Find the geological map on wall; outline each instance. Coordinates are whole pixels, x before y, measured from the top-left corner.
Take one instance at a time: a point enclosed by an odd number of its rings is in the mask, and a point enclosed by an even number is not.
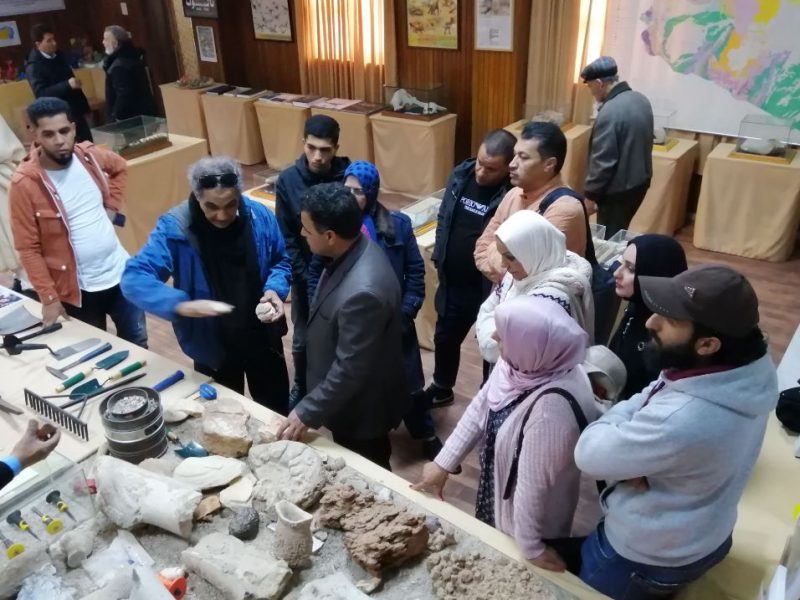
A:
[[[762,114],[800,123],[800,0],[640,0],[636,2],[618,0],[610,6],[607,25],[605,52],[618,60],[621,77],[648,96],[656,107],[663,105],[677,110],[671,126],[680,128],[732,135],[738,135],[740,122],[745,115]]]

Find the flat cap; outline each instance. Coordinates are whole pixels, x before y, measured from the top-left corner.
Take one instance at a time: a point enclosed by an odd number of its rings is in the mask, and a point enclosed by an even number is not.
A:
[[[618,72],[618,68],[615,59],[609,56],[602,56],[584,67],[580,75],[584,83],[599,79],[616,76]]]

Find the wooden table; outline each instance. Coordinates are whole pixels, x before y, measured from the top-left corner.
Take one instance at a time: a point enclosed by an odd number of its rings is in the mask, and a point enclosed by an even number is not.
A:
[[[82,82],[82,88],[87,99],[91,100],[106,101],[105,89],[106,75],[104,69],[100,67],[85,68],[80,68],[74,69],[75,76]]]
[[[226,155],[234,158],[244,165],[256,164],[264,161],[265,157],[254,106],[257,97],[236,97],[203,94],[201,98],[208,134],[208,141],[212,155]]]
[[[338,155],[349,157],[352,161],[361,160],[374,162],[374,154],[371,124],[369,115],[354,113],[338,110],[321,109],[311,107],[311,115],[326,115],[336,120],[340,126],[340,133]]]
[[[668,151],[653,150],[653,176],[647,194],[632,221],[629,230],[639,233],[658,233],[672,236],[676,232],[685,224],[688,194],[695,162],[698,155],[698,142],[682,139]]]
[[[28,139],[28,135],[25,129],[24,122],[20,119],[21,111],[34,100],[34,94],[27,80],[0,84],[0,113],[20,140],[24,140]]]
[[[212,84],[207,87],[196,89],[182,88],[173,83],[159,85],[162,96],[169,132],[177,134],[197,138],[208,139],[206,123],[200,97]]]
[[[417,236],[417,241],[425,266],[425,298],[415,320],[415,327],[417,332],[419,344],[421,348],[432,351],[434,350],[434,337],[436,322],[438,317],[435,307],[435,295],[439,284],[438,273],[432,261],[432,255],[435,243],[435,228]]]
[[[418,196],[434,192],[444,187],[454,166],[454,152],[456,121],[456,114],[449,114],[431,121],[427,121],[377,114],[370,116],[372,126],[375,164],[380,172],[382,188],[388,191]]]
[[[303,151],[303,136],[305,123],[311,113],[308,108],[298,107],[291,104],[265,101],[258,101],[254,104],[266,161],[270,167],[281,170],[293,164]]]
[[[347,465],[375,482],[416,503],[424,510],[460,529],[459,535],[469,534],[513,559],[525,562],[512,538],[485,524],[449,504],[409,489],[409,482],[312,431],[306,439],[310,446],[327,456],[344,458]],[[29,416],[40,416],[29,411],[24,404],[22,391],[26,386],[39,394],[49,394],[59,382],[45,371],[44,366],[54,362],[40,351],[28,351],[10,358],[0,350],[0,395],[27,414],[16,416],[0,411],[0,452],[7,453],[24,431]],[[62,330],[41,339],[56,348],[92,337],[112,343],[115,350],[130,350],[130,357],[123,365],[138,360],[147,360],[146,376],[134,384],[148,387],[179,369],[185,373],[185,379],[160,394],[162,404],[167,408],[180,400],[208,379],[168,358],[134,345],[73,319],[65,323]],[[90,400],[85,410],[90,436],[89,442],[82,442],[65,431],[58,447],[59,453],[76,462],[82,461],[93,455],[105,441],[98,408],[101,399]],[[239,394],[215,383],[219,396],[237,399],[253,417],[263,422],[274,432],[282,419],[279,415]],[[604,598],[571,575],[547,572],[531,568],[543,577],[549,579],[574,596],[591,600]],[[26,297],[23,302],[33,314],[39,314],[42,306]]]
[[[789,164],[780,164],[754,159],[733,158],[729,155],[735,148],[735,144],[721,143],[709,154],[704,168],[694,230],[694,245],[698,248],[769,261],[786,261],[794,251],[796,235],[800,221],[800,151]]]
[[[207,154],[206,140],[169,133],[172,146],[128,161],[128,181],[125,193],[125,203],[122,210],[126,217],[126,223],[124,227],[116,229],[121,242],[129,254],[135,254],[145,244],[159,216],[187,198],[190,190],[187,174],[188,167]]]
[[[572,123],[565,126],[564,133],[568,143],[567,152],[561,174],[567,184],[574,189],[582,193],[584,188],[588,162],[589,144],[592,126]],[[529,120],[523,119],[509,125],[504,128],[519,138],[523,128]]]

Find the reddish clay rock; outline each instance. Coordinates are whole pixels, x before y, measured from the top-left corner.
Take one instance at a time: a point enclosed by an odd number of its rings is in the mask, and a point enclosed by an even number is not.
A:
[[[360,492],[349,486],[334,485],[324,488],[317,520],[324,526],[345,531],[345,545],[354,560],[372,575],[377,576],[385,569],[397,566],[426,551],[429,534],[424,518],[413,514],[389,502],[378,500],[371,492]]]

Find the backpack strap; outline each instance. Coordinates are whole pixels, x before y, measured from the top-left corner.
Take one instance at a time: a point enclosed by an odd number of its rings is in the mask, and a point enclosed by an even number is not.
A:
[[[538,214],[543,216],[553,203],[562,197],[566,196],[574,198],[580,202],[583,210],[586,230],[586,249],[584,258],[594,267],[598,265],[590,228],[589,217],[584,202],[584,196],[578,192],[566,186],[562,186],[555,189],[548,193],[541,201],[537,210]]]
[[[525,426],[535,406],[539,399],[548,394],[556,394],[561,396],[568,402],[576,420],[580,433],[582,433],[588,425],[588,421],[579,404],[572,394],[562,388],[552,387],[544,390],[537,395],[527,410],[523,418],[512,461],[505,487],[503,495],[503,500],[508,500],[514,492],[518,476],[519,462],[523,446]],[[606,486],[605,482],[597,481],[598,493],[602,493]]]

